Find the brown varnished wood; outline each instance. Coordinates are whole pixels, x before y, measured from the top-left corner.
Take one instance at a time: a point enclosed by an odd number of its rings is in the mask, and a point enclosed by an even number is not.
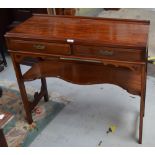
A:
[[[102,46],[87,46],[75,45],[74,47],[73,45],[74,53],[74,54],[79,56],[88,57],[88,56],[91,57],[102,58],[115,60],[119,60],[134,61],[138,61],[143,60],[145,59],[145,55],[144,55],[142,50],[130,49],[113,48],[109,48]]]
[[[71,38],[69,39],[74,39],[74,43],[77,44],[84,44],[84,43],[97,45],[98,44],[109,46],[117,46],[142,48],[146,48],[146,44],[148,35],[147,36],[149,22],[148,21],[142,22],[143,21],[127,20],[121,20],[101,18],[87,18],[67,16],[66,17],[62,16],[49,16],[51,17],[44,15],[40,16],[34,16],[18,26],[8,33],[7,32],[6,36],[11,37],[27,39],[30,38],[51,41],[49,40],[55,41],[66,42],[66,39]]]
[[[142,88],[141,86],[141,91],[140,106],[140,116],[139,131],[139,144],[142,144],[142,140],[143,126],[143,119],[145,108],[145,102],[146,88],[146,65],[142,65],[144,66],[141,68],[142,75],[141,73],[141,81],[144,82]]]
[[[131,64],[136,64],[134,65],[139,64],[137,65],[145,64],[145,61],[130,61],[122,60],[110,59],[99,57],[90,57],[89,55],[86,57],[85,57],[82,55],[74,55],[76,54],[64,55],[56,54],[42,53],[42,54],[34,52],[32,53],[25,51],[16,52],[18,51],[7,50],[11,53],[15,55],[15,58],[18,63],[22,63],[23,59],[26,58],[30,57],[38,59],[38,58],[47,59],[60,59],[61,57],[68,58],[74,58],[85,59],[83,60],[88,59],[94,61],[100,61],[106,64],[106,63],[117,64],[125,66],[127,66]]]
[[[103,83],[109,83],[118,85],[122,87],[131,93],[138,95],[140,95],[141,91],[141,78],[139,68],[138,68],[133,72],[130,68],[122,67],[116,67],[112,65],[105,65],[89,62],[79,62],[52,60],[54,61],[43,61],[39,63],[35,63],[30,70],[23,75],[23,79],[26,81],[29,81],[42,78],[43,77],[57,77],[73,83],[85,85]],[[93,71],[92,68],[92,64],[93,66]],[[49,66],[53,66],[54,67],[49,67]],[[105,76],[105,75],[109,75],[110,76]]]
[[[81,84],[85,85],[85,84],[108,83],[117,85],[125,89],[130,93],[140,96],[141,100],[140,105],[139,143],[142,143],[142,138],[143,120],[145,105],[146,82],[147,54],[147,44],[149,25],[149,21],[144,21],[121,19],[99,18],[82,17],[60,16],[35,15],[9,32],[5,35],[7,43],[8,49],[12,57],[13,63],[23,102],[26,113],[26,117],[29,123],[32,123],[32,111],[43,96],[45,101],[48,101],[48,94],[47,90],[46,77],[57,77],[72,83]],[[40,92],[36,92],[34,95],[34,100],[30,102],[27,97],[24,82],[34,80],[39,78],[41,81],[41,85]],[[26,73],[22,74],[20,64],[30,65],[31,67]]]
[[[17,80],[18,81],[18,85],[20,90],[21,96],[23,103],[26,115],[26,118],[29,124],[30,122],[30,125],[33,121],[32,116],[31,105],[28,99],[26,90],[22,76],[21,67],[20,69],[20,64],[18,63],[16,63],[14,55],[11,55],[15,71]]]
[[[8,47],[10,49],[18,51],[25,50],[23,51],[34,52],[41,53],[45,52],[43,53],[49,53],[49,55],[52,51],[52,54],[62,54],[69,55],[71,53],[70,46],[67,44],[51,43],[41,42],[35,41],[31,41],[15,40],[9,40]]]
[[[4,134],[2,129],[0,127],[0,147],[8,147],[8,145]]]

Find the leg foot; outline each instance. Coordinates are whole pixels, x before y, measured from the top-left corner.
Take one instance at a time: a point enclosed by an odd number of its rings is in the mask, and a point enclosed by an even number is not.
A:
[[[143,128],[143,124],[144,110],[144,101],[145,103],[144,98],[142,94],[141,98],[140,109],[140,117],[139,130],[139,144],[142,144],[142,140]]]
[[[27,120],[28,124],[32,124],[33,122],[32,116],[32,112],[30,112],[32,110],[27,111],[26,114],[25,119]]]
[[[140,121],[139,132],[139,144],[142,144],[142,138],[143,126],[143,115],[141,119],[140,117]]]

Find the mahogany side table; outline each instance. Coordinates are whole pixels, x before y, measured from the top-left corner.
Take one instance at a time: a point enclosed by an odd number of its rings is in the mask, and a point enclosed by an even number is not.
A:
[[[32,115],[32,111],[42,97],[44,97],[45,101],[48,101],[48,94],[47,90],[46,77],[57,77],[76,84],[86,84],[109,83],[117,85],[125,89],[130,93],[141,96],[140,106],[139,141],[139,143],[142,143],[142,138],[143,120],[145,105],[146,78],[147,68],[147,46],[149,27],[149,21],[139,20],[116,19],[91,17],[59,16],[35,15],[30,18],[13,29],[5,35],[9,52],[10,52],[12,59],[25,110],[28,123],[33,123]],[[39,78],[41,81],[41,87],[40,92],[36,92],[34,95],[34,99],[32,102],[28,100],[24,82],[34,80]],[[22,74],[20,66],[22,64],[30,65],[31,67],[26,73]]]

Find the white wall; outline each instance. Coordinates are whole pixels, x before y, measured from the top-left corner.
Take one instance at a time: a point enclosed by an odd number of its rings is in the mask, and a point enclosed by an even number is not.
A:
[[[147,8],[147,10],[155,11],[155,8]]]

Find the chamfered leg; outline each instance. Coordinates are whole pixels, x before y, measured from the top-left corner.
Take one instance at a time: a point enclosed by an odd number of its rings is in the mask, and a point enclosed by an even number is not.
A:
[[[142,144],[142,140],[143,126],[143,119],[145,107],[145,100],[146,86],[146,65],[143,65],[142,67],[141,82],[141,92],[140,107],[140,115],[139,130],[139,144]]]
[[[18,84],[20,91],[21,96],[25,111],[26,115],[26,118],[29,124],[31,124],[33,121],[32,116],[32,112],[30,102],[29,103],[25,87],[24,82],[22,75],[21,68],[20,69],[20,64],[16,62],[13,55],[11,55],[12,58],[15,71],[17,80],[18,82]]]
[[[144,95],[141,96],[141,100],[140,103],[141,101],[140,106],[140,117],[139,130],[139,144],[142,144],[142,140],[143,126],[143,122],[144,108],[144,101],[145,103],[144,97],[145,99]]]
[[[8,147],[8,145],[4,134],[2,129],[0,129],[0,147]]]
[[[49,99],[47,87],[46,78],[42,77],[44,78],[41,78],[41,80],[42,88],[43,88],[45,92],[44,99],[45,102],[49,101]]]

